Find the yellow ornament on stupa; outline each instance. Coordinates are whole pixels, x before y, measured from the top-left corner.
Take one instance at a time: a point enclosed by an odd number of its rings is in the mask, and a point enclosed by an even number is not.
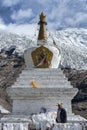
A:
[[[40,20],[38,24],[40,25],[39,33],[38,38],[38,40],[47,40],[46,29],[47,22],[46,21],[46,15],[42,12],[40,15]]]

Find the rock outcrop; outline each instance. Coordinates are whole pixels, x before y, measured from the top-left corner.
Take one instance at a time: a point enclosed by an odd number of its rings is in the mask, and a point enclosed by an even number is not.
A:
[[[25,66],[23,57],[16,56],[11,54],[12,55],[8,56],[9,55],[3,52],[1,52],[0,55],[0,105],[1,105],[6,108],[6,109],[11,110],[11,101],[7,94],[6,89],[8,87],[12,85],[15,81],[19,74],[20,72],[21,74],[21,72],[24,67]]]

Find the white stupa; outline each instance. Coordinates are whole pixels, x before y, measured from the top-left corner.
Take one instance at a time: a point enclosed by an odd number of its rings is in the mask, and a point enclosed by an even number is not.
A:
[[[58,69],[59,63],[61,58],[59,49],[58,49],[53,45],[53,46],[48,44],[46,33],[46,17],[43,12],[42,12],[40,16],[40,20],[39,25],[40,23],[40,28],[38,36],[37,46],[30,48],[25,51],[24,55],[26,66],[26,68],[24,69],[15,83],[12,87],[7,89],[7,91],[9,95],[13,101],[13,105],[12,112],[17,114],[21,114],[25,113],[26,114],[39,113],[41,108],[41,107],[45,107],[47,109],[55,110],[57,109],[56,105],[58,102],[62,102],[64,106],[67,110],[67,113],[71,115],[72,114],[71,105],[71,99],[76,95],[77,91],[77,89],[72,87],[61,70],[62,69]]]
[[[13,86],[7,89],[8,96],[9,95],[13,102],[12,111],[11,115],[5,116],[2,119],[2,121],[19,122],[26,123],[30,123],[30,118],[29,118],[31,114],[37,114],[37,116],[40,112],[42,107],[47,109],[46,113],[47,112],[45,116],[44,115],[44,120],[46,120],[46,116],[49,115],[50,112],[54,113],[53,124],[55,121],[55,120],[57,108],[56,104],[59,102],[62,102],[65,109],[66,109],[68,117],[68,123],[81,122],[86,121],[85,119],[79,116],[73,114],[72,111],[71,101],[76,94],[77,93],[77,89],[72,87],[70,83],[70,82],[67,81],[67,79],[63,73],[63,71],[59,68],[60,59],[61,57],[59,49],[54,46],[54,43],[52,47],[52,43],[51,46],[47,40],[46,31],[46,17],[43,12],[42,14],[41,12],[40,19],[40,23],[39,21],[40,27],[39,33],[38,37],[37,46],[30,48],[25,51],[24,55],[26,66],[26,67],[19,76]],[[42,119],[41,114],[40,114],[37,122],[39,122],[40,119]],[[35,116],[33,116],[34,121],[35,120]],[[62,125],[63,124],[60,124],[60,129]],[[67,126],[66,129],[64,130],[67,130]]]

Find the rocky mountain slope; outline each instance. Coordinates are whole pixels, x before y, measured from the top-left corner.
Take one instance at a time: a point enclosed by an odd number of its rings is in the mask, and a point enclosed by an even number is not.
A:
[[[72,109],[75,114],[78,114],[86,118],[87,120],[87,70],[82,70],[68,69],[64,69],[64,73],[68,79],[71,83],[72,86],[78,88],[78,93],[77,94],[72,101]]]
[[[10,111],[11,111],[11,101],[7,94],[6,89],[6,88],[10,86],[14,83],[20,72],[21,72],[25,65],[24,64],[24,59],[22,57],[18,57],[13,55],[9,56],[6,56],[8,55],[4,53],[0,53],[0,106],[2,106],[6,109]]]

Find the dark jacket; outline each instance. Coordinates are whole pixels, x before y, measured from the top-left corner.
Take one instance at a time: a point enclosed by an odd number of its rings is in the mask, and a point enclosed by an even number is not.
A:
[[[67,121],[67,114],[65,109],[63,108],[61,108],[60,117],[61,123],[66,123]],[[57,117],[56,119],[57,124],[58,122]]]

